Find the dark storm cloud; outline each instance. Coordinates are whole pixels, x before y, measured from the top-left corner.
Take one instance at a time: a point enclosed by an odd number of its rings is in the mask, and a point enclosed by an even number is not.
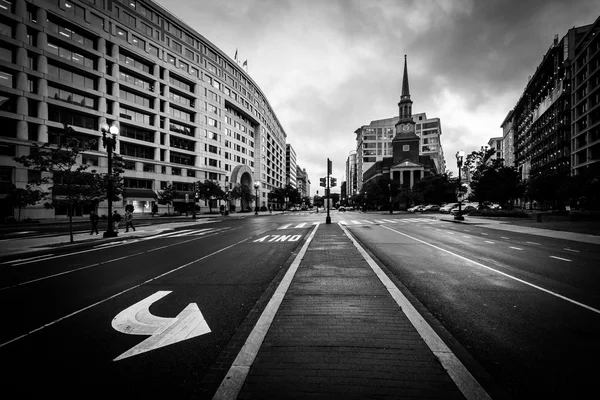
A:
[[[373,120],[392,117],[398,113],[397,103],[400,95],[404,54],[408,54],[408,65],[413,112],[426,112],[429,117],[440,117],[442,125],[442,143],[449,170],[455,170],[453,154],[460,149],[469,152],[486,145],[490,137],[501,136],[500,124],[521,95],[526,84],[552,43],[555,34],[562,38],[571,27],[593,23],[600,12],[597,1],[587,0],[566,1],[516,1],[422,0],[408,1],[386,0],[313,0],[297,1],[264,0],[230,1],[162,0],[163,5],[232,57],[238,48],[240,61],[248,60],[248,72],[266,95],[297,154],[298,161],[308,172],[314,188],[319,177],[325,174],[326,157],[334,159],[334,172],[342,181],[346,156],[356,146],[354,131]]]

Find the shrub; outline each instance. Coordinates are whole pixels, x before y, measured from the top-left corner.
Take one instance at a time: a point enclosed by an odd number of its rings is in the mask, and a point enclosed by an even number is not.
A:
[[[486,209],[482,210],[473,210],[468,213],[468,215],[472,216],[495,217],[505,217],[526,218],[530,218],[530,215],[524,211],[515,209],[509,210],[497,210]]]

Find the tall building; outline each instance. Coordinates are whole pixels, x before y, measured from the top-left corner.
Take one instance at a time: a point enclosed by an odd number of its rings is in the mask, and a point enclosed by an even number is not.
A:
[[[305,169],[304,169],[297,165],[296,177],[297,181],[297,189],[302,197],[310,197],[310,181],[307,173]]]
[[[503,143],[504,137],[495,137],[489,139],[487,146],[490,149],[494,149],[495,153],[486,160],[486,161],[490,163],[494,160],[497,159],[501,159],[503,155]]]
[[[599,16],[590,28],[575,46],[573,61],[571,65],[572,70],[571,75],[571,114],[572,118],[571,137],[571,175],[579,175],[583,169],[600,162],[600,18]]]
[[[296,183],[297,178],[296,174],[297,170],[297,160],[295,151],[289,142],[286,146],[286,183],[297,189],[297,181]]]
[[[567,173],[571,172],[571,142],[577,143],[577,139],[572,138],[572,94],[587,104],[588,85],[593,86],[593,81],[589,80],[588,72],[583,72],[576,81],[585,88],[584,94],[574,89],[572,77],[572,67],[577,45],[582,43],[583,38],[590,38],[592,25],[571,28],[561,40],[556,34],[552,44],[534,73],[529,79],[523,93],[514,108],[510,119],[514,135],[514,163],[521,173],[522,178],[527,179],[531,171],[544,169]],[[578,122],[579,126],[575,127],[573,134],[585,133],[586,134],[593,132],[587,124],[591,114],[581,108],[576,114],[582,117]],[[587,71],[589,67],[580,62],[581,71]],[[582,60],[589,57],[583,55]],[[596,68],[597,77],[597,65],[590,68]],[[573,156],[575,160],[579,156]]]
[[[53,142],[53,132],[67,124],[73,127],[81,141],[96,140],[97,146],[82,155],[80,163],[92,165],[100,173],[107,173],[107,154],[102,145],[100,126],[103,122],[119,127],[116,152],[122,155],[125,162],[123,203],[134,204],[136,212],[149,212],[157,191],[172,183],[180,194],[174,209],[185,209],[185,194],[191,195],[192,184],[196,181],[212,180],[227,190],[239,183],[252,187],[255,181],[261,181],[259,205],[266,205],[268,192],[285,184],[286,134],[264,93],[241,66],[199,33],[157,4],[146,0],[81,1],[3,0],[0,4],[0,122],[3,127],[0,144],[0,197],[4,197],[12,184],[22,187],[38,173],[13,162],[12,157],[28,154],[31,144]],[[66,216],[66,207],[46,209],[40,206],[26,208],[25,215],[33,218]],[[89,213],[89,208],[76,209],[76,215]],[[100,205],[100,213],[106,213],[107,202]]]
[[[515,166],[514,157],[514,140],[513,117],[513,110],[510,110],[505,119],[501,125],[503,132],[502,155],[503,160],[504,158],[504,166]]]
[[[381,161],[377,161],[367,170],[363,174],[363,183],[371,181],[388,180],[393,187],[398,188],[403,187],[412,188],[417,181],[429,174],[437,172],[434,160],[430,154],[421,154],[421,140],[416,133],[416,123],[413,118],[412,111],[412,102],[410,94],[406,55],[405,58],[404,69],[401,98],[398,104],[399,112],[391,145],[391,155],[383,157]],[[387,135],[390,131],[385,131]]]
[[[354,195],[358,193],[359,189],[358,184],[359,179],[357,169],[358,168],[357,161],[357,155],[356,151],[351,151],[346,161],[346,190],[348,198],[350,198]]]

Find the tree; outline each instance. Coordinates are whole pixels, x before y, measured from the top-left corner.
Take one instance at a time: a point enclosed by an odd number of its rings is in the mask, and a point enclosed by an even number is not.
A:
[[[402,186],[398,194],[395,199],[399,203],[405,203],[405,208],[409,208],[413,204],[416,202],[419,202],[423,200],[422,193],[417,191],[415,191],[407,186]]]
[[[476,180],[472,181],[471,186],[475,199],[481,203],[487,201],[499,202],[503,209],[510,200],[520,197],[523,193],[523,188],[521,184],[521,177],[516,168],[512,167],[504,166],[502,159],[496,159],[479,169]]]
[[[8,196],[9,201],[13,206],[18,208],[18,222],[20,222],[21,214],[21,210],[27,206],[36,204],[41,201],[45,200],[49,193],[45,192],[40,189],[34,184],[27,184],[25,188],[17,188],[14,184]]]
[[[568,173],[545,169],[535,169],[530,172],[529,179],[525,182],[526,191],[526,195],[530,200],[534,200],[542,204],[549,203],[560,210],[564,209],[567,199],[571,196],[572,190],[572,182]]]
[[[419,196],[424,202],[432,204],[440,204],[446,202],[454,201],[456,197],[455,192],[456,183],[450,181],[448,174],[431,174],[424,177],[415,183],[412,190],[420,195]]]
[[[211,199],[224,199],[225,193],[218,184],[214,182],[209,180],[205,180],[204,182],[198,182],[198,189],[199,197],[203,199],[208,201],[209,205],[209,212],[212,213]]]
[[[240,199],[242,200],[242,209],[244,203],[249,204],[256,200],[252,190],[248,185],[244,184],[237,184],[230,192],[231,198],[235,200]]]
[[[384,190],[381,185],[387,185],[387,182],[379,182],[369,181],[362,185],[360,196],[363,204],[365,204],[368,209],[370,204],[372,208],[373,207],[386,203],[386,200]]]
[[[285,204],[286,191],[285,188],[274,188],[268,195],[271,200],[282,206]]]
[[[173,202],[173,201],[177,196],[177,192],[172,183],[170,181],[165,188],[165,189],[158,191],[157,202],[162,205],[167,205],[168,209],[167,214],[170,214],[170,206]]]
[[[52,196],[46,207],[66,206],[68,211],[70,230],[70,241],[73,242],[73,235],[72,218],[75,206],[90,205],[96,205],[106,198],[106,188],[108,183],[112,182],[114,188],[112,200],[118,199],[122,189],[122,180],[120,176],[121,168],[117,161],[111,174],[100,175],[94,170],[88,171],[88,166],[79,164],[78,160],[81,153],[95,148],[97,141],[89,140],[69,126],[65,124],[62,130],[50,132],[51,141],[42,145],[35,144],[30,150],[30,155],[15,157],[14,160],[24,165],[42,172],[49,172],[52,176],[43,176],[41,180],[35,183],[36,186],[51,183]]]

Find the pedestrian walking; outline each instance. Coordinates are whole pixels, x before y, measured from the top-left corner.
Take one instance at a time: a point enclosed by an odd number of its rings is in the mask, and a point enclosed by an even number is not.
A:
[[[90,213],[91,228],[91,232],[90,235],[93,235],[94,233],[99,234],[98,229],[99,217],[96,212],[92,210]]]
[[[129,210],[127,210],[125,214],[125,224],[126,222],[125,232],[128,232],[130,226],[135,232],[135,228],[133,224],[133,213]]]
[[[113,224],[113,228],[114,232],[118,232],[118,230],[119,224],[122,218],[120,214],[119,214],[117,210],[114,210],[113,217],[112,216]]]

